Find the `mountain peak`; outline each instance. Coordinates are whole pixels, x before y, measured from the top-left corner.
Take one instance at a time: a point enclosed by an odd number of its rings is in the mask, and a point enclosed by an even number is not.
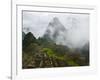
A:
[[[64,25],[60,22],[59,18],[55,17],[54,17],[50,23],[49,21],[48,27],[54,27],[57,31],[58,29],[61,30],[65,30],[65,29]]]
[[[64,39],[64,37],[60,34],[65,34],[63,33],[67,31],[63,24],[60,22],[59,18],[55,17],[54,17],[51,22],[49,22],[48,26],[44,35],[42,36],[48,40],[51,40],[55,42],[56,44],[57,39],[60,38],[60,37]],[[62,43],[61,41],[60,43]],[[61,36],[62,36],[63,37],[61,37]]]
[[[54,16],[53,21],[54,22],[56,23],[57,22],[58,24],[59,20],[56,16],[55,18]]]

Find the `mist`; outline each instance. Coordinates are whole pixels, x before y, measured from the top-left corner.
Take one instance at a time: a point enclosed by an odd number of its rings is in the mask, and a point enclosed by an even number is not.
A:
[[[60,44],[68,46],[71,48],[78,48],[82,47],[87,43],[89,42],[89,15],[87,14],[79,14],[63,13],[54,13],[40,12],[42,13],[38,12],[28,12],[24,11],[23,14],[23,30],[25,33],[32,32],[33,34],[36,38],[41,37],[45,34],[47,29],[50,22],[52,22],[54,17],[57,17],[62,25],[64,26],[65,30],[63,31],[59,30],[59,34],[58,34],[56,39],[55,40],[56,44]],[[54,29],[51,27],[49,27],[51,31],[51,34],[52,36],[55,31],[55,29]],[[58,26],[60,25],[54,25],[53,27],[56,26],[56,28],[57,30],[57,26]]]

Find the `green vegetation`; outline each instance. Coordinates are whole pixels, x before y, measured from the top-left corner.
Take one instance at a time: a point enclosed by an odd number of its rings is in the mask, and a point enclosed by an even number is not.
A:
[[[39,37],[37,40],[31,32],[30,32],[26,34],[25,33],[22,43],[22,65],[23,69],[34,68],[41,68],[56,67],[61,67],[76,66],[84,66],[89,65],[89,50],[85,50],[85,49],[78,51],[76,48],[75,50],[71,49],[66,46],[60,45],[58,45],[51,40],[46,38],[48,37],[47,36],[43,37]],[[83,55],[84,53],[88,55]]]

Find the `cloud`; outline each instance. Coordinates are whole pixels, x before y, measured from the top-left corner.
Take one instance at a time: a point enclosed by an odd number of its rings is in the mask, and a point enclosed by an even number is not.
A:
[[[53,21],[51,20],[55,17],[58,17],[60,21],[64,26],[67,30],[67,32],[66,33],[62,35],[63,37],[63,35],[66,36],[67,40],[64,41],[64,45],[65,44],[70,46],[71,45],[74,47],[79,47],[83,45],[89,41],[89,15],[87,14],[78,14],[62,13],[55,13],[39,12],[28,12],[24,11],[23,14],[23,30],[25,33],[30,32],[32,32],[36,38],[43,36],[44,32],[45,34],[46,28],[47,28],[50,21]],[[60,40],[59,38],[58,40]]]

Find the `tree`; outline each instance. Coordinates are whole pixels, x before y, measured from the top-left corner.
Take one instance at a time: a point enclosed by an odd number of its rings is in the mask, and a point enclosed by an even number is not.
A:
[[[26,34],[23,41],[23,48],[24,48],[31,44],[32,43],[36,43],[36,39],[31,32],[30,32]]]

